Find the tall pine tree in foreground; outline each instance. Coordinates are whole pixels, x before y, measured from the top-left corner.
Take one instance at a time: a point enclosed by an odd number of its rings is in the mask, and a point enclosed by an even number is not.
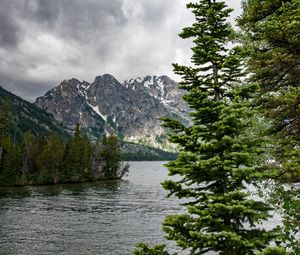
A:
[[[190,27],[184,28],[180,36],[185,39],[192,38],[194,43],[192,61],[193,67],[174,65],[175,73],[182,77],[181,88],[185,89],[188,93],[183,97],[192,110],[193,124],[188,127],[184,126],[179,122],[165,118],[165,126],[171,129],[170,140],[180,146],[181,152],[176,160],[167,164],[170,176],[179,176],[178,181],[166,181],[162,184],[166,190],[180,199],[184,199],[187,213],[182,215],[171,215],[166,218],[163,224],[163,229],[167,234],[166,238],[175,241],[180,250],[185,250],[190,254],[206,254],[210,252],[225,255],[268,254],[285,254],[284,249],[276,247],[269,248],[269,243],[276,239],[276,230],[269,231],[265,230],[259,225],[261,221],[269,219],[269,206],[262,202],[255,200],[247,190],[249,184],[259,181],[265,177],[262,169],[255,165],[256,160],[261,152],[260,148],[259,139],[246,133],[247,128],[252,125],[251,121],[253,113],[248,105],[247,98],[251,91],[251,87],[241,86],[240,78],[244,75],[242,69],[240,47],[229,49],[228,45],[234,38],[234,33],[230,25],[226,21],[231,11],[223,2],[212,0],[201,0],[196,3],[191,3],[186,6],[195,14],[196,22]],[[164,246],[148,247],[141,243],[134,254],[168,254]]]
[[[276,0],[248,0],[243,2],[243,12],[238,22],[242,30],[243,39],[243,43],[248,55],[248,65],[251,72],[250,81],[255,82],[259,85],[256,95],[256,103],[264,117],[265,121],[269,123],[268,135],[272,140],[272,153],[274,157],[272,161],[269,161],[269,169],[275,173],[275,187],[274,191],[271,195],[272,202],[284,211],[285,238],[284,240],[287,244],[293,250],[293,254],[300,254],[300,243],[299,239],[300,229],[300,193],[299,184],[287,184],[291,182],[300,182],[300,35],[300,0],[286,0],[282,1]],[[283,183],[284,188],[279,184]]]
[[[256,103],[260,108],[261,112],[270,120],[270,126],[269,133],[278,141],[278,147],[276,151],[277,159],[281,167],[281,175],[288,179],[296,182],[300,182],[300,171],[299,162],[300,152],[299,148],[300,142],[300,51],[300,0],[294,0],[277,1],[269,0],[262,1],[256,0],[248,0],[243,3],[244,12],[238,21],[243,33],[244,43],[245,48],[248,54],[248,65],[252,74],[251,81],[259,84],[259,88],[257,92]],[[294,160],[294,164],[288,163]]]

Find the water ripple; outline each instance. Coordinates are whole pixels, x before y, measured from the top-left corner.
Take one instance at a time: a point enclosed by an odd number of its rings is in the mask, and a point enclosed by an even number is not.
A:
[[[166,171],[161,162],[132,162],[129,177],[124,181],[112,181],[74,185],[64,185],[44,187],[35,187],[0,189],[0,254],[10,255],[17,254],[27,255],[60,254],[65,255],[70,254],[74,255],[129,254],[137,242],[144,241],[153,244],[163,242],[163,233],[161,229],[161,222],[167,214],[179,213],[180,208],[177,200],[165,198],[166,193],[161,187],[160,182],[166,178]]]

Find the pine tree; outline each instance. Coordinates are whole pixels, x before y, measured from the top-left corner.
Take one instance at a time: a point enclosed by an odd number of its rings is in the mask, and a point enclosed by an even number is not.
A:
[[[299,60],[300,44],[300,3],[298,0],[280,1],[273,1],[269,0],[265,1],[252,0],[250,1],[245,1],[243,6],[244,12],[239,20],[239,24],[243,31],[244,41],[244,45],[249,56],[248,61],[249,68],[252,73],[251,81],[259,84],[256,101],[261,110],[270,121],[271,126],[269,132],[277,139],[278,145],[277,155],[282,165],[286,165],[283,159],[289,159],[290,150],[299,155],[294,158],[299,158],[300,154],[299,146],[300,142],[300,64]],[[300,167],[293,167],[287,171],[286,167],[282,170],[282,174],[287,173],[286,177],[299,182],[300,171]]]
[[[47,141],[41,152],[40,150],[40,154],[38,162],[38,175],[39,175],[38,179],[38,183],[43,184],[55,184],[59,182],[59,175],[62,170],[62,168],[61,170],[63,164],[62,160],[63,160],[64,145],[61,140],[57,135],[53,134],[46,138]]]
[[[0,186],[8,186],[21,185],[24,183],[22,183],[20,178],[22,175],[21,171],[22,155],[21,150],[21,146],[14,144],[12,140],[9,136],[6,136],[3,140],[3,151],[4,151],[3,155],[2,162],[0,165]]]
[[[242,30],[243,39],[244,46],[248,54],[248,65],[252,74],[250,78],[251,82],[256,82],[259,86],[255,101],[264,117],[266,122],[269,122],[268,134],[272,140],[273,152],[274,158],[269,165],[269,170],[275,172],[276,189],[277,193],[271,194],[274,203],[277,202],[278,206],[283,208],[285,212],[285,225],[287,241],[294,247],[294,254],[300,253],[299,242],[295,237],[297,232],[300,233],[300,205],[299,188],[295,185],[286,185],[287,182],[300,182],[300,130],[300,64],[299,60],[300,48],[300,0],[294,0],[277,1],[267,0],[263,1],[253,0],[244,1],[243,7],[244,11],[239,20],[239,24]],[[280,185],[280,181],[284,184],[284,188]]]
[[[92,180],[93,178],[91,170],[92,166],[92,163],[93,147],[87,135],[88,134],[83,134],[81,138],[81,167],[80,171],[81,175],[81,180],[83,181]]]
[[[71,161],[70,156],[70,141],[67,141],[64,147],[63,156],[63,162],[61,170],[59,176],[60,174],[60,178],[59,178],[61,183],[66,183],[70,181],[69,173],[70,167],[69,162]]]
[[[31,132],[27,132],[23,140],[22,149],[22,171],[21,169],[23,181],[25,183],[34,184],[36,180],[36,178],[38,174],[38,161],[40,156],[40,152],[41,152],[45,142],[43,138],[39,138],[34,136]]]
[[[67,144],[66,147],[66,152],[64,164],[65,172],[65,176],[64,181],[69,182],[79,182],[82,168],[82,145],[81,147],[82,140],[79,123],[75,126],[75,131],[73,136]]]
[[[181,147],[181,152],[176,160],[167,164],[170,176],[178,176],[179,180],[175,181],[170,180],[163,183],[164,188],[180,199],[185,199],[187,214],[167,216],[163,224],[163,229],[167,234],[166,238],[175,241],[178,247],[190,254],[206,254],[210,252],[225,255],[244,255],[257,254],[268,246],[272,240],[276,239],[276,229],[269,231],[262,229],[258,224],[270,217],[269,212],[271,208],[266,204],[253,198],[247,190],[248,185],[261,180],[264,176],[262,169],[256,165],[256,159],[262,151],[260,147],[260,140],[256,137],[249,136],[246,132],[247,128],[252,125],[251,120],[253,113],[250,109],[247,99],[254,87],[250,86],[241,86],[242,68],[242,53],[240,47],[229,48],[228,44],[235,38],[232,28],[226,21],[231,10],[227,8],[224,2],[212,0],[201,0],[196,3],[191,3],[186,6],[195,14],[196,22],[190,27],[184,28],[180,36],[185,39],[192,38],[194,43],[192,60],[193,66],[189,67],[174,64],[175,73],[182,77],[181,88],[188,91],[184,98],[192,110],[192,126],[185,126],[176,120],[165,119],[165,126],[171,130],[170,141],[177,144]],[[274,247],[265,249],[264,254],[286,254],[283,248]],[[155,254],[149,249],[146,253],[143,245],[134,254]],[[161,245],[157,249],[164,249]]]
[[[104,177],[108,179],[117,179],[122,177],[128,171],[128,167],[126,164],[124,167],[122,160],[120,148],[118,141],[118,139],[116,135],[112,134],[113,135],[105,136],[103,137],[102,144],[101,152],[100,152],[103,163],[103,167]]]
[[[81,134],[80,127],[78,123],[75,128],[75,131],[72,138],[66,143],[65,149],[63,155],[64,167],[62,175],[62,182],[82,182],[92,180],[93,176],[92,175],[92,161],[93,149],[91,144],[86,134]]]

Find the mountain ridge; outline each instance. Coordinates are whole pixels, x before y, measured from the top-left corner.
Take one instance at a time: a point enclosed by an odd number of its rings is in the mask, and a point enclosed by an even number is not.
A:
[[[178,88],[178,84],[167,76],[149,76],[127,80],[122,83],[110,74],[98,75],[93,82],[80,81],[75,78],[62,81],[59,86],[55,87],[36,99],[35,104],[42,109],[50,113],[60,122],[70,129],[79,123],[84,130],[92,137],[96,138],[106,133],[116,133],[126,141],[134,142],[150,146],[159,147],[166,149],[166,144],[162,145],[165,135],[165,131],[161,126],[160,118],[166,116],[178,119],[184,123],[188,123],[189,121],[187,104],[182,99],[184,92]]]

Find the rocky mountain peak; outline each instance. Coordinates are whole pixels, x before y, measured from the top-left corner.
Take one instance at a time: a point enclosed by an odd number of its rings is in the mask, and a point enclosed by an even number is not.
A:
[[[75,87],[82,82],[80,82],[80,81],[74,78],[70,78],[72,79],[67,79],[63,80],[60,84],[61,87]]]
[[[124,82],[123,85],[127,88],[131,88],[132,90],[136,90],[146,92],[153,97],[159,100],[163,104],[168,107],[175,108],[172,110],[180,109],[184,112],[187,108],[186,103],[182,99],[184,92],[178,88],[178,84],[173,80],[166,75],[160,76],[152,76],[148,75],[147,77],[141,78],[139,77],[135,79],[131,79]]]
[[[94,83],[96,82],[97,83],[103,83],[110,84],[119,83],[114,76],[113,76],[109,74],[103,74],[105,75],[100,75],[96,77]]]
[[[92,83],[75,79],[64,80],[59,86],[47,92],[44,96],[37,98],[36,103],[39,107],[54,115],[58,120],[71,129],[78,123],[92,136],[97,137],[104,133],[114,132],[120,134],[128,140],[133,141],[150,140],[155,144],[164,133],[164,129],[161,126],[160,118],[166,116],[172,116],[186,123],[188,122],[187,111],[187,106],[182,99],[183,92],[179,90],[176,82],[166,76],[152,76],[140,77],[126,81],[122,84],[114,77],[109,74],[105,74],[96,77]]]

